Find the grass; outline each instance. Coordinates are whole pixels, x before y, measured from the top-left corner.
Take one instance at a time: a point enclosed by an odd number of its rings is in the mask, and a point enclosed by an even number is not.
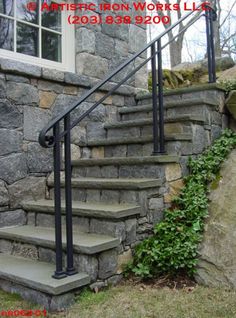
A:
[[[156,288],[146,285],[139,284],[135,285],[127,283],[97,293],[93,293],[87,290],[83,291],[81,295],[77,296],[76,303],[69,309],[65,312],[54,314],[49,314],[48,317],[52,318],[56,317],[77,318],[158,318],[236,318],[236,291],[232,291],[216,288],[207,288],[200,286],[193,288],[171,289],[167,287],[161,288]],[[40,306],[30,304],[24,301],[18,296],[0,292],[0,308],[9,309],[41,309]]]

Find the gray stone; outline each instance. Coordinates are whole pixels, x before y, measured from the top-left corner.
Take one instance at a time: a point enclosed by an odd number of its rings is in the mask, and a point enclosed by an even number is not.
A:
[[[122,40],[116,39],[115,40],[115,52],[118,56],[123,57],[128,57],[129,50],[128,43]]]
[[[75,126],[71,131],[71,142],[76,145],[86,144],[87,141],[86,128],[82,127],[78,125],[79,126]]]
[[[105,282],[101,281],[98,281],[94,283],[89,286],[92,291],[99,291],[104,288],[108,286],[107,285]]]
[[[95,34],[93,31],[83,27],[81,27],[76,29],[76,52],[85,52],[93,54],[95,53]]]
[[[11,129],[12,128],[18,128],[22,126],[23,124],[23,115],[19,112],[17,108],[11,104],[10,103],[9,101],[5,100],[0,100],[0,127],[3,128],[7,128]]]
[[[45,196],[46,186],[46,178],[44,177],[37,177],[29,176],[25,178],[21,180],[20,180],[9,186],[9,192],[11,207],[15,208],[20,207],[22,202],[28,200],[34,200],[41,199]]]
[[[5,81],[0,79],[0,98],[5,98],[6,96],[6,85]]]
[[[97,122],[92,122],[92,121],[88,123],[87,128],[87,137],[90,141],[91,140],[99,138],[104,139],[106,136],[106,132],[104,128],[103,127],[103,123]]]
[[[6,86],[7,92],[7,97],[11,100],[13,100],[16,104],[25,105],[29,105],[38,104],[39,102],[39,98],[38,89],[35,87],[29,84],[23,83],[19,83],[7,82],[7,88]]]
[[[87,273],[90,277],[92,281],[95,281],[97,279],[98,273],[98,261],[96,257],[87,255],[79,254],[81,255],[75,255],[74,260],[75,264],[75,268],[80,272],[82,272]]]
[[[115,45],[114,39],[109,36],[105,35],[107,34],[97,33],[96,38],[96,52],[95,50],[96,55],[109,59],[111,59],[113,56],[115,52],[114,49]]]
[[[114,203],[118,203],[119,201],[119,191],[109,190],[102,190],[101,197],[101,201],[106,202]]]
[[[5,157],[0,158],[0,178],[9,184],[11,184],[18,180],[22,179],[27,176],[27,171],[26,158],[24,154],[13,154]]]
[[[53,296],[51,300],[50,307],[50,311],[60,311],[64,310],[68,307],[74,304],[75,300],[74,298],[74,294],[72,293],[67,293],[63,295]]]
[[[51,263],[55,264],[56,260],[56,254],[54,250],[53,252],[53,250],[40,247],[38,249],[39,260],[42,261]]]
[[[65,82],[69,84],[79,85],[83,87],[91,87],[91,85],[92,85],[89,77],[85,76],[80,74],[81,75],[75,74],[77,73],[66,72],[65,75]]]
[[[236,237],[235,228],[236,198],[235,194],[236,186],[236,150],[233,150],[228,159],[223,164],[220,173],[221,178],[211,191],[209,197],[210,202],[209,207],[209,216],[206,223],[202,242],[199,248],[199,260],[197,268],[196,280],[200,283],[209,286],[228,288],[232,288],[236,289],[236,261],[235,257],[236,253]]]
[[[63,85],[53,82],[44,80],[39,80],[38,83],[38,88],[39,90],[48,91],[52,91],[56,93],[63,93],[64,87]]]
[[[161,210],[164,208],[164,201],[162,197],[158,198],[151,198],[149,201],[149,209],[154,210],[160,211]]]
[[[76,70],[78,74],[85,75],[97,78],[102,79],[104,78],[108,71],[108,64],[107,60],[101,57],[92,55],[89,54],[84,52],[85,53],[81,53],[77,54],[76,59]]]
[[[30,83],[30,80],[26,77],[16,75],[6,74],[6,80],[9,81],[23,83]]]
[[[36,224],[36,217],[35,213],[28,212],[27,215],[27,225],[31,225],[35,226]]]
[[[12,211],[2,212],[0,214],[0,228],[5,227],[21,225],[25,225],[26,223],[26,213],[22,210],[14,210],[16,211]]]
[[[12,250],[12,242],[7,240],[1,239],[0,242],[0,253],[2,253],[11,254]]]
[[[99,267],[98,276],[100,279],[104,279],[108,278],[116,273],[118,263],[117,262],[117,251],[115,250],[111,250],[103,252],[99,256]]]
[[[21,132],[13,130],[5,129],[0,129],[0,156],[8,155],[9,154],[15,152],[20,152],[22,149],[23,135]]]
[[[117,27],[117,25],[113,24],[102,24],[102,33],[106,34],[112,37],[117,38],[124,41],[128,42],[129,38],[129,28],[130,26],[122,24]],[[145,42],[146,44],[146,40],[145,38]]]
[[[52,111],[53,116],[56,116],[60,114],[64,111],[68,109],[70,107],[78,102],[78,97],[70,95],[67,95],[61,94],[59,95],[58,95],[55,101],[53,106]],[[77,112],[76,113],[77,115]]]
[[[0,61],[0,68],[5,71],[8,71],[20,74],[29,75],[35,77],[40,77],[41,75],[41,67],[26,63],[19,62],[15,60],[5,59],[1,58]]]
[[[54,227],[55,221],[55,219],[54,215],[50,214],[46,214],[45,212],[45,214],[37,213],[36,218],[36,226],[45,227],[51,228]]]
[[[113,95],[112,97],[112,101],[115,106],[124,106],[125,102],[125,100],[124,96],[120,95]]]
[[[12,255],[16,256],[25,257],[23,258],[28,258],[36,260],[38,259],[38,254],[37,247],[33,245],[28,244],[14,243],[13,244]]]
[[[113,286],[115,286],[120,283],[122,279],[122,275],[115,275],[107,279],[107,281],[108,285]]]
[[[6,187],[4,182],[0,180],[0,204],[1,208],[3,206],[7,206],[9,203],[9,196],[8,191]]]
[[[104,234],[111,235],[111,236],[119,238],[120,242],[124,241],[125,237],[126,237],[125,228],[125,223],[123,222],[116,222],[106,221],[95,219],[91,219],[90,224],[90,232],[101,234]]]
[[[24,137],[26,140],[33,141],[38,141],[39,134],[40,132],[45,126],[49,121],[51,117],[50,115],[50,111],[44,109],[32,107],[24,107]]]
[[[144,43],[146,43],[146,31],[140,28],[136,25],[130,25],[129,32],[129,49],[131,53],[135,53],[136,52],[142,48]],[[140,56],[143,56],[145,59],[146,57],[146,51]]]
[[[53,167],[53,156],[52,149],[50,148],[42,148],[39,144],[35,143],[31,143],[28,147],[27,160],[28,167],[30,172],[51,172]]]
[[[129,245],[135,242],[136,240],[136,226],[137,220],[135,219],[130,219],[125,221],[126,233],[126,237],[125,244],[128,245]]]
[[[76,231],[80,232],[81,231],[87,233],[89,232],[89,218],[81,217],[73,217],[73,229],[76,233]]]
[[[64,72],[54,69],[42,68],[42,77],[46,79],[62,82],[64,81]]]

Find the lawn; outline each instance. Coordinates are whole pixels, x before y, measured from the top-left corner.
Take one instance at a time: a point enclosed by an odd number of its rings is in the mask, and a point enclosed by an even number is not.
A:
[[[107,290],[95,293],[85,290],[76,298],[76,303],[68,310],[59,314],[51,314],[47,317],[54,318],[59,317],[78,318],[146,318],[227,318],[232,318],[236,317],[236,291],[228,291],[223,289],[207,288],[200,286],[190,287],[186,287],[179,289],[174,288],[153,286],[126,282],[116,287],[112,287]],[[10,295],[4,292],[0,292],[0,309],[33,309],[42,309],[42,307],[28,303],[20,299],[20,297],[15,295]]]

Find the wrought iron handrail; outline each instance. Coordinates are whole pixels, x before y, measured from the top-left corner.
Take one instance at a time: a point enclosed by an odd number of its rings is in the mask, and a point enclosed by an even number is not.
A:
[[[173,29],[189,17],[194,14],[194,11],[189,12],[154,39],[147,44],[140,50],[128,59],[86,93],[74,104],[50,121],[41,131],[39,137],[39,142],[42,147],[48,148],[53,147],[54,157],[54,189],[55,211],[55,231],[56,253],[56,270],[53,277],[59,279],[76,273],[73,262],[73,237],[72,214],[71,177],[71,130],[77,125],[107,98],[112,94],[125,82],[151,60],[152,70],[152,91],[153,113],[153,155],[165,153],[164,134],[164,116],[163,91],[162,50],[178,37],[182,33],[192,25],[205,14],[206,20],[207,50],[208,60],[209,83],[216,82],[214,43],[213,22],[215,15],[215,10],[207,4],[205,12],[198,12],[195,18],[166,44],[162,46],[161,39]],[[151,55],[147,58],[143,62],[120,81],[92,106],[75,120],[71,123],[71,112],[81,105],[84,101],[121,71],[149,48],[151,48]],[[65,195],[66,217],[66,233],[67,255],[67,264],[66,271],[63,270],[62,261],[62,235],[61,212],[61,142],[64,137],[65,167]],[[64,130],[60,132],[60,122],[64,122]],[[203,4],[199,4],[196,9],[200,8]],[[53,135],[48,134],[53,129]],[[158,63],[158,69],[157,67],[156,58]]]

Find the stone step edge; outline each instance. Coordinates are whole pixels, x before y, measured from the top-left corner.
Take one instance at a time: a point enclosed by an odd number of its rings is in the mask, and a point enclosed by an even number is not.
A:
[[[132,179],[112,178],[114,179],[102,178],[72,178],[71,182],[72,184],[72,188],[98,189],[123,190],[143,190],[149,188],[159,187],[163,184],[163,180],[159,178],[160,179],[149,179],[145,178],[139,179],[138,178]],[[54,187],[54,182],[51,174],[47,181],[47,185],[50,187]],[[64,187],[65,185],[65,180],[61,179],[61,186]]]
[[[118,157],[95,159],[84,159],[72,160],[72,166],[78,166],[82,167],[93,166],[111,166],[109,165],[116,166],[128,165],[159,164],[180,163],[180,158],[179,156],[171,155],[158,155],[160,156],[156,156],[134,157]]]
[[[84,147],[108,146],[115,145],[137,144],[143,144],[148,143],[153,141],[153,136],[151,135],[146,135],[148,136],[140,137],[128,137],[130,138],[124,137],[118,138],[100,139],[96,139],[88,141],[85,145],[83,142],[78,144],[79,146]],[[169,134],[165,136],[165,141],[192,141],[192,134],[186,133],[180,133],[178,134]]]
[[[106,129],[119,129],[123,128],[136,127],[148,126],[153,124],[153,119],[151,118],[147,118],[149,119],[134,120],[130,120],[118,122],[110,123],[105,124],[104,127]],[[165,124],[172,123],[176,123],[191,122],[204,124],[205,122],[205,120],[203,116],[195,115],[184,115],[186,116],[182,116],[173,118],[165,119]]]
[[[89,284],[90,283],[90,279],[88,275],[83,273],[79,273],[71,276],[68,276],[60,280],[52,278],[52,274],[54,273],[55,269],[55,265],[48,263],[24,258],[1,253],[0,256],[0,278],[8,281],[22,285],[31,289],[37,290],[46,293],[50,295],[59,295]]]
[[[3,239],[11,241],[24,243],[42,247],[49,248],[55,250],[55,241],[54,228],[38,227],[27,225],[22,226],[5,228],[0,228],[0,239]],[[74,237],[74,246],[73,248],[74,252],[90,255],[96,254],[110,249],[115,248],[120,244],[119,239],[107,235],[90,233],[81,233],[74,232],[73,239]],[[63,250],[66,251],[65,235],[65,231],[63,231]]]
[[[91,218],[113,219],[117,220],[132,216],[136,216],[136,215],[140,214],[141,210],[140,206],[135,205],[121,204],[117,204],[107,205],[99,203],[92,203],[78,202],[72,201],[72,210],[73,216],[79,216]],[[43,213],[54,214],[54,200],[39,200],[37,201],[26,201],[22,203],[22,207],[25,211]],[[61,211],[64,216],[65,214],[65,201],[62,201],[62,207]]]
[[[217,102],[216,104],[215,102],[205,98],[196,98],[192,99],[186,99],[179,101],[168,102],[164,102],[164,108],[167,109],[179,107],[196,106],[203,105],[214,106],[212,107],[217,106]],[[150,104],[144,104],[146,105],[134,106],[128,106],[120,108],[119,111],[120,114],[126,114],[130,113],[143,112],[148,111],[146,112],[152,111],[152,105]]]

